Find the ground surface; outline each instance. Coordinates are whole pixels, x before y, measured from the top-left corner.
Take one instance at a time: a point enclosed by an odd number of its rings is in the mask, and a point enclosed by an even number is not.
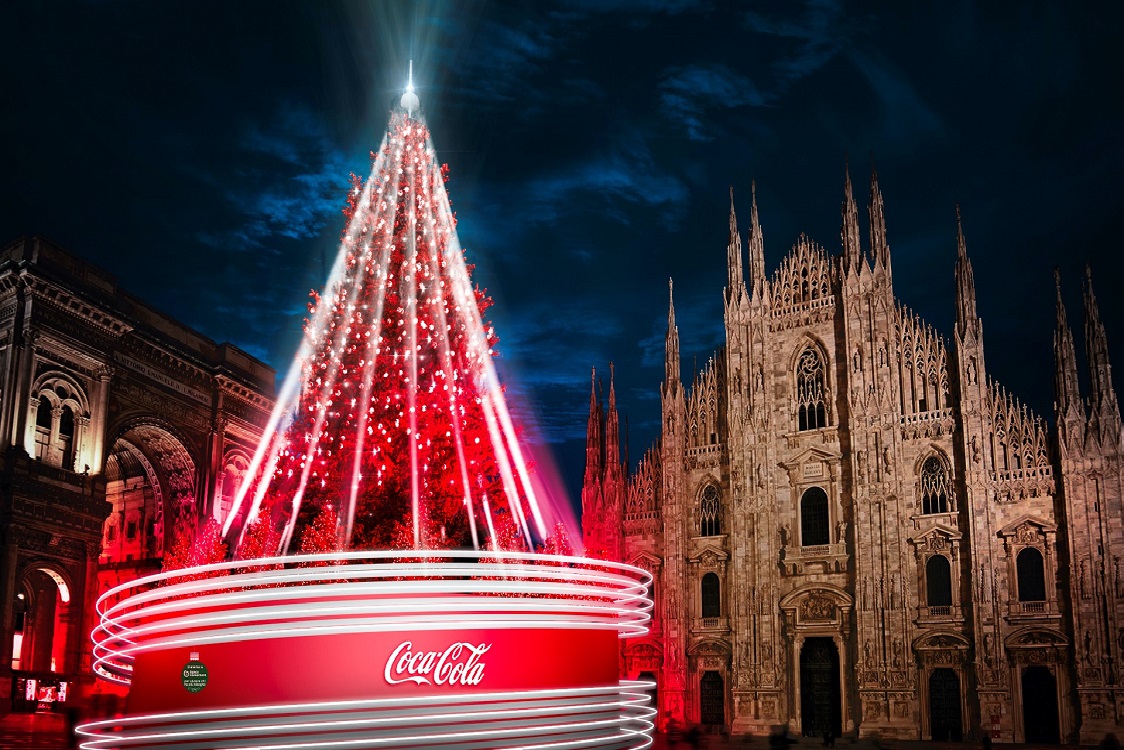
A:
[[[0,719],[0,750],[28,748],[38,750],[73,747],[67,740],[64,718],[60,715],[42,714],[10,714]],[[872,741],[840,739],[836,743],[836,750],[980,750],[979,743],[947,743],[887,741],[876,744]],[[727,748],[753,750],[770,750],[768,738],[727,738],[703,735],[697,747],[703,750],[723,750]],[[657,735],[652,750],[688,750],[692,747],[687,742],[671,743],[665,735]],[[795,738],[790,750],[820,750],[823,742],[811,739]],[[1060,746],[997,745],[1005,750],[1042,750]]]

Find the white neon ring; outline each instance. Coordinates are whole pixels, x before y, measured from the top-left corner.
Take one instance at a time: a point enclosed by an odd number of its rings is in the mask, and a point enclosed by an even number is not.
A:
[[[485,693],[246,707],[164,713],[91,722],[77,728],[86,749],[119,748],[123,750],[154,750],[174,744],[177,750],[215,750],[222,747],[245,750],[294,750],[298,748],[402,747],[460,750],[556,748],[641,749],[649,746],[655,709],[647,705],[652,682],[622,681],[619,685],[601,688]]]
[[[364,632],[491,628],[609,629],[625,638],[646,634],[652,605],[646,594],[653,578],[647,571],[619,563],[581,558],[508,552],[486,553],[470,551],[368,551],[280,557],[212,564],[154,575],[118,586],[104,593],[96,605],[102,621],[93,631],[95,672],[106,680],[128,685],[135,655],[151,649],[259,639]]]

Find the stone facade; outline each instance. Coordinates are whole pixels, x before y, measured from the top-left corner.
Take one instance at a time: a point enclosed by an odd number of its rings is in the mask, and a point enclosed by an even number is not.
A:
[[[61,679],[93,689],[89,635],[97,619],[94,606],[97,596],[112,585],[160,570],[166,539],[176,518],[210,513],[221,519],[272,409],[274,370],[229,344],[216,344],[120,289],[113,277],[45,240],[20,238],[0,251],[0,714],[13,708],[13,674]]]
[[[1074,342],[1058,288],[1056,344],[1056,425],[1053,429],[988,376],[971,264],[957,220],[956,326],[951,344],[895,298],[881,192],[872,177],[868,248],[860,242],[858,211],[848,175],[842,211],[842,254],[834,257],[803,235],[770,279],[766,277],[761,228],[754,199],[748,235],[748,287],[743,272],[743,250],[731,199],[724,344],[688,387],[680,381],[679,339],[673,303],[669,310],[661,437],[629,476],[618,455],[618,419],[612,382],[604,411],[596,387],[592,400],[582,509],[586,551],[638,564],[655,574],[652,635],[624,646],[622,665],[627,677],[654,677],[662,719],[727,725],[733,732],[763,733],[782,723],[797,733],[945,739],[989,734],[997,741],[1096,741],[1124,723],[1124,602],[1121,425],[1105,340],[1090,279],[1084,285],[1085,339],[1092,384],[1088,399],[1079,395]]]

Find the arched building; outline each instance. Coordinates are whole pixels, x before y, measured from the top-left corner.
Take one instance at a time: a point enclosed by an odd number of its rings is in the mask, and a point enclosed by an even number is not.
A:
[[[40,238],[20,239],[0,250],[0,711],[35,706],[41,696],[56,696],[64,682],[70,695],[92,687],[89,641],[97,595],[110,586],[158,570],[175,518],[229,512],[232,488],[247,465],[272,407],[274,370],[229,344],[216,344],[118,288],[114,277]]]
[[[857,206],[847,177],[842,214],[842,255],[834,257],[803,235],[771,278],[767,278],[755,198],[748,237],[749,285],[745,280],[741,239],[731,204],[725,315],[726,342],[687,388],[680,380],[679,339],[673,304],[669,310],[661,435],[630,476],[620,460],[617,411],[612,383],[607,412],[593,391],[582,502],[585,550],[644,566],[655,575],[655,615],[650,637],[629,643],[622,657],[626,676],[655,675],[661,718],[728,726],[735,732],[765,733],[782,724],[797,732],[944,740],[986,734],[1005,742],[1093,741],[1124,723],[1124,525],[1121,423],[1097,303],[1089,279],[1084,286],[1086,348],[1092,383],[1087,400],[1079,394],[1074,342],[1059,289],[1055,338],[1056,427],[1052,429],[988,376],[973,277],[963,235],[957,226],[956,323],[951,344],[895,298],[881,192],[872,178],[868,253],[861,247]]]

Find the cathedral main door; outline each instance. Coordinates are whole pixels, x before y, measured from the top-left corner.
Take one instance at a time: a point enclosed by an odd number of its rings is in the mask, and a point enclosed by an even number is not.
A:
[[[725,700],[724,681],[721,674],[715,671],[708,671],[703,674],[700,683],[700,723],[704,725],[720,726],[725,724],[724,711]]]
[[[1022,694],[1025,743],[1059,743],[1059,730],[1056,679],[1047,667],[1033,666],[1025,669],[1022,676]]]
[[[837,738],[841,733],[841,704],[839,655],[833,638],[809,638],[804,641],[800,657],[800,688],[801,692],[802,732],[805,736],[821,737],[830,732]]]
[[[929,680],[929,709],[931,738],[935,741],[954,741],[958,742],[962,740],[962,724],[959,677],[953,669],[941,668],[933,670]]]

